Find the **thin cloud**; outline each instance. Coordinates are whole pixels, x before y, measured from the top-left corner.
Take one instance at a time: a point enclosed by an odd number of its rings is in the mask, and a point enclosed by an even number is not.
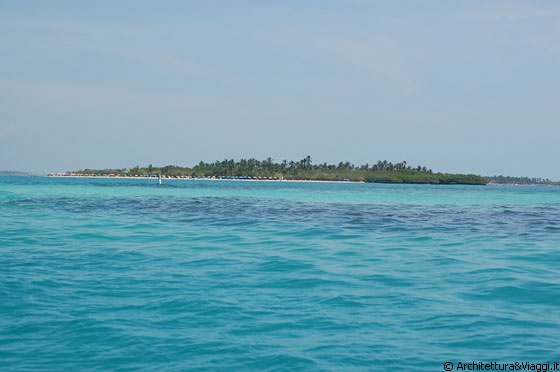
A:
[[[9,137],[14,133],[18,130],[17,129],[15,125],[10,125],[6,126],[0,127],[0,139],[5,139]]]
[[[506,36],[499,37],[496,32],[492,35],[484,35],[485,38],[489,37],[498,38],[503,42],[509,44],[514,43],[532,47],[551,53],[555,54],[557,59],[560,58],[558,54],[560,51],[560,5],[556,2],[552,3],[534,2],[515,3],[511,2],[503,2],[501,3],[490,3],[484,6],[472,9],[460,15],[459,19],[463,21],[474,22],[490,27],[494,30],[501,30]],[[517,37],[510,37],[514,32]],[[523,27],[523,25],[531,25],[531,27]],[[518,33],[519,30],[523,30],[523,33]]]
[[[159,52],[157,47],[159,40],[169,39],[174,35],[171,31],[151,30],[129,25],[125,26],[109,25],[101,29],[96,25],[89,25],[85,23],[76,23],[65,21],[18,17],[14,18],[0,17],[0,21],[6,31],[0,40],[5,47],[10,45],[20,48],[39,48],[54,47],[75,52],[78,50],[90,52],[97,55],[105,55],[124,58],[152,66],[153,69],[173,74],[179,77],[193,77],[211,80],[227,84],[239,83],[235,78],[221,71],[217,71],[200,62],[185,57],[181,57]],[[179,44],[178,39],[173,42]]]
[[[489,4],[462,14],[462,17],[466,19],[481,21],[519,21],[541,19],[556,19],[560,18],[560,7],[556,3],[547,5],[540,2],[530,3],[522,3],[524,4],[509,2],[495,3],[487,3]]]
[[[306,38],[309,46],[325,52],[337,59],[366,72],[376,80],[382,80],[400,89],[411,90],[415,87],[405,65],[405,60],[402,51],[402,49],[394,39],[386,36],[382,36],[363,40],[359,40],[336,37],[326,37],[319,36]]]
[[[150,111],[157,111],[164,112],[168,110],[178,110],[182,112],[194,109],[201,110],[209,110],[228,105],[227,101],[200,95],[181,93],[151,93],[112,88],[99,85],[70,83],[55,81],[11,80],[0,80],[0,84],[3,88],[3,92],[0,96],[5,104],[9,103],[16,107],[24,107],[62,113],[80,110],[85,110],[84,113],[101,110],[118,111],[126,111],[140,113]]]

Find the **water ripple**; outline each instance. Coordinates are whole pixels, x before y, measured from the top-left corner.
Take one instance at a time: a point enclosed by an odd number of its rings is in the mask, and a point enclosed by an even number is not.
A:
[[[559,359],[554,331],[560,326],[555,310],[560,304],[560,254],[557,248],[560,226],[560,200],[558,192],[542,189],[526,190],[458,187],[227,183],[191,183],[163,189],[138,182],[47,180],[28,184],[24,181],[0,184],[0,251],[3,257],[0,272],[0,367],[6,370],[215,370],[314,371],[407,369],[421,371],[440,370],[444,360],[538,361]]]

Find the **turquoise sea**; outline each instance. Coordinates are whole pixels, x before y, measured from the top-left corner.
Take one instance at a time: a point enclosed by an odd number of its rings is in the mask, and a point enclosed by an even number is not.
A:
[[[526,187],[387,185],[371,184],[168,180],[158,187],[155,180],[24,177],[0,177],[0,371],[444,371],[446,361],[457,371],[460,363],[549,363],[560,362],[560,187]]]

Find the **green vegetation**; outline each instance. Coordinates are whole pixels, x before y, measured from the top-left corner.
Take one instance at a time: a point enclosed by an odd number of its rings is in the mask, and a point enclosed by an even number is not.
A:
[[[476,175],[472,175],[440,173],[429,173],[413,170],[400,170],[402,171],[384,172],[373,172],[365,177],[365,182],[384,183],[399,183],[422,184],[454,184],[477,185],[484,185],[488,182],[483,178]]]
[[[522,177],[518,177],[504,176],[500,175],[498,176],[489,176],[485,177],[488,181],[488,182],[493,184],[508,185],[560,185],[560,182],[554,182],[549,179],[537,178]]]
[[[488,181],[482,177],[473,175],[433,173],[431,169],[421,166],[412,167],[405,161],[394,164],[385,160],[372,165],[366,164],[357,167],[349,162],[340,162],[336,165],[327,163],[313,164],[311,157],[309,156],[297,162],[284,160],[277,164],[270,158],[260,161],[253,158],[236,161],[232,159],[227,159],[210,163],[200,162],[195,166],[191,168],[170,165],[162,167],[155,167],[151,165],[141,168],[137,166],[130,169],[104,169],[100,170],[86,169],[72,173],[79,175],[120,176],[141,176],[160,175],[165,177],[184,178],[184,177],[230,179],[273,179],[296,180],[345,181],[389,183],[444,184],[456,184],[485,185]]]

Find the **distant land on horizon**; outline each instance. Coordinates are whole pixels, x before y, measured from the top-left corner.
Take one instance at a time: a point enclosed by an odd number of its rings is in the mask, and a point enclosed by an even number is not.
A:
[[[51,176],[118,176],[139,177],[153,175],[161,175],[168,178],[203,178],[226,179],[246,179],[250,178],[261,179],[306,180],[329,181],[352,181],[376,183],[448,184],[499,185],[545,185],[560,186],[560,182],[538,177],[512,176],[495,175],[491,176],[483,176],[471,174],[443,173],[436,173],[424,166],[411,167],[406,161],[394,164],[385,160],[371,165],[365,164],[357,167],[349,162],[340,162],[336,165],[324,163],[320,164],[313,164],[310,155],[298,162],[284,160],[280,163],[274,163],[271,158],[261,161],[254,159],[242,159],[237,162],[233,159],[208,163],[201,161],[197,165],[190,168],[171,165],[160,167],[149,165],[145,167],[91,169],[87,168],[82,170],[47,174]],[[0,170],[0,176],[45,176],[42,174],[34,174],[29,172]]]
[[[8,171],[0,170],[0,176],[27,176],[31,174],[29,172],[17,171]]]
[[[253,158],[236,160],[230,159],[208,163],[201,161],[193,167],[182,167],[174,165],[159,167],[154,166],[112,169],[85,169],[65,173],[80,176],[100,176],[107,175],[137,177],[153,175],[159,175],[170,178],[256,179],[310,180],[323,181],[350,181],[380,183],[444,184],[461,184],[484,185],[488,184],[547,185],[560,185],[560,182],[553,182],[547,179],[523,177],[497,176],[484,176],[469,174],[462,174],[434,172],[429,168],[420,165],[413,167],[405,161],[394,163],[384,160],[371,165],[367,164],[357,166],[348,162],[340,162],[336,164],[330,164],[324,163],[314,164],[310,155],[299,161],[290,161],[284,160],[280,163],[273,162],[271,157],[261,161]]]

